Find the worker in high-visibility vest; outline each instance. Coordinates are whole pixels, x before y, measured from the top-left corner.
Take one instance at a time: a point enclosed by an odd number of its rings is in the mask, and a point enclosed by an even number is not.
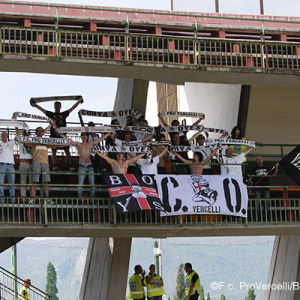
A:
[[[31,285],[31,280],[29,278],[25,278],[23,282],[23,286],[19,293],[19,300],[30,300],[30,296],[28,288],[29,289]]]
[[[200,282],[200,278],[198,274],[192,269],[192,265],[189,263],[185,263],[184,270],[185,270],[187,274],[186,275],[185,286],[182,290],[180,294],[181,299],[184,291],[186,295],[188,300],[198,300],[199,295],[203,294],[202,293],[202,288]]]
[[[153,264],[151,264],[149,268],[150,273],[146,275],[145,278],[147,289],[147,299],[150,300],[162,300],[162,295],[165,295],[165,290],[164,292],[163,286],[164,284],[161,276],[155,273],[155,265]]]
[[[130,288],[129,297],[130,299],[134,299],[145,300],[145,291],[144,293],[145,280],[144,282],[145,271],[143,270],[141,265],[136,265],[134,268],[135,273],[130,277],[129,282],[129,290]]]

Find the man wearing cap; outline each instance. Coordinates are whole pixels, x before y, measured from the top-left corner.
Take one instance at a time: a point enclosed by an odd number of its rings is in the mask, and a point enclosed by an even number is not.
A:
[[[31,280],[29,278],[25,278],[24,281],[23,286],[19,293],[19,300],[25,300],[23,299],[29,300],[30,298],[29,290],[28,289],[30,288],[31,284]]]

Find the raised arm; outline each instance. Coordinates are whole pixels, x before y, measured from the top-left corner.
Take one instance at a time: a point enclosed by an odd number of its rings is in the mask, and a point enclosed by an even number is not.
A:
[[[152,134],[148,136],[143,139],[142,142],[147,142],[152,139],[150,138],[153,138],[153,134]]]
[[[251,147],[249,148],[243,152],[245,156],[249,154],[249,153],[255,148]]]
[[[182,157],[179,153],[175,152],[175,155],[184,163],[188,163],[186,164],[192,163],[190,161]]]
[[[49,129],[53,126],[55,126],[55,122],[51,123],[44,129],[44,134],[49,131]]]
[[[109,157],[105,155],[100,152],[97,151],[96,153],[102,158],[105,160],[111,165],[115,162],[115,160],[110,158]]]
[[[39,105],[35,103],[32,105],[37,108],[39,110],[45,114],[46,114],[46,110]]]
[[[168,149],[167,145],[164,149],[158,156],[159,159],[165,155],[168,150]]]
[[[190,143],[198,137],[202,132],[200,129],[199,131],[194,134],[188,141]]]
[[[75,110],[80,103],[83,103],[83,99],[81,96],[80,99],[67,111],[69,111],[69,115],[73,110]]]
[[[198,125],[201,121],[205,119],[205,113],[202,118],[202,115],[197,121],[192,124],[192,126],[194,126]]]
[[[165,127],[169,127],[168,123],[163,119],[160,113],[159,112],[158,116],[162,123]]]
[[[142,153],[138,155],[133,157],[125,162],[128,164],[128,166],[132,164],[136,161],[141,158],[146,154],[144,153]]]
[[[210,161],[217,152],[219,149],[218,147],[216,148],[211,152],[210,156],[209,156],[204,160],[201,162],[204,164],[206,164],[210,162]]]
[[[108,133],[103,136],[94,141],[90,142],[90,144],[94,146],[98,144],[100,142],[108,137],[111,133]]]

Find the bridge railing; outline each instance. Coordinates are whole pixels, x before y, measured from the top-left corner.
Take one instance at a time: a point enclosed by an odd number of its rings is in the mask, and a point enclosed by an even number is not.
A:
[[[7,270],[1,267],[0,268],[0,299],[11,300],[17,300],[21,299],[19,292],[20,292],[22,288],[24,283],[22,279],[16,276]],[[30,295],[30,299],[33,300],[50,300],[50,296],[40,290],[36,287],[32,285],[31,285],[29,289],[28,290]]]
[[[32,227],[33,226],[53,226],[57,225],[80,226],[90,225],[94,226],[121,225],[185,225],[210,224],[218,225],[229,224],[254,224],[258,223],[266,225],[277,225],[300,224],[300,198],[284,198],[280,197],[264,198],[257,199],[253,198],[249,198],[248,205],[248,214],[247,218],[243,218],[234,216],[207,214],[168,216],[160,216],[160,211],[142,211],[118,215],[111,199],[108,196],[103,198],[50,197],[50,198],[39,197],[35,198],[34,203],[30,197],[21,198],[17,197],[13,203],[7,202],[0,202],[0,225],[20,225]],[[258,187],[261,188],[274,188],[272,187]],[[285,186],[284,188],[294,188]]]
[[[100,61],[111,61],[128,64],[133,63],[162,64],[166,66],[181,66],[197,68],[206,67],[260,69],[299,70],[300,43],[288,42],[274,42],[230,39],[174,37],[151,35],[117,33],[109,33],[85,31],[71,31],[59,29],[46,29],[3,26],[0,29],[0,55],[14,55],[30,57],[48,57],[58,59],[66,58],[95,60]]]

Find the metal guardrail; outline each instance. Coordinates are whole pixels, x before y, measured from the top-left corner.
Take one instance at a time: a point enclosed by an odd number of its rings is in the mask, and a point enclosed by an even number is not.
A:
[[[36,57],[49,57],[59,59],[66,58],[105,61],[111,61],[129,64],[134,63],[160,64],[164,66],[181,66],[197,68],[204,67],[259,69],[295,70],[299,72],[300,43],[282,42],[267,42],[261,41],[202,38],[184,38],[163,36],[107,33],[84,31],[70,31],[58,29],[47,29],[11,27],[0,27],[0,54]]]
[[[195,13],[170,11],[148,10],[129,9],[123,8],[107,8],[103,7],[71,5],[66,4],[34,3],[19,2],[15,1],[14,2],[6,1],[0,1],[0,4],[12,4],[15,6],[45,7],[50,8],[56,8],[56,22],[58,27],[61,16],[60,17],[59,9],[70,9],[92,11],[106,12],[110,12],[125,13],[126,18],[121,19],[126,22],[127,27],[130,21],[130,14],[137,15],[135,14],[146,15],[161,15],[174,16],[191,17],[195,18],[195,25],[197,25],[197,18],[217,19],[240,20],[244,20],[252,22],[259,22],[263,24],[266,22],[285,23],[300,24],[300,21],[292,20],[285,20],[281,18],[277,19],[272,18],[268,18],[268,16],[262,16],[257,18],[256,16],[250,17],[242,17],[229,15],[221,16],[217,14],[199,14]]]
[[[0,291],[1,299],[10,300],[18,300],[20,299],[19,295],[19,291],[22,289],[23,285],[23,280],[2,267],[0,267]],[[30,299],[33,300],[50,300],[50,296],[45,293],[34,286],[32,284],[28,290],[30,294]]]
[[[0,225],[21,225],[26,226],[41,225],[45,226],[66,225],[70,226],[95,225],[164,225],[173,226],[184,225],[188,226],[203,225],[215,225],[219,226],[226,225],[248,224],[279,225],[300,224],[300,198],[263,198],[259,199],[249,198],[248,207],[248,218],[243,218],[234,216],[216,215],[188,215],[161,217],[159,211],[142,211],[120,215],[117,214],[110,198],[82,198],[64,197],[56,198],[52,197],[48,198],[35,198],[34,203],[30,197],[27,198],[16,198],[16,203],[0,203]]]

